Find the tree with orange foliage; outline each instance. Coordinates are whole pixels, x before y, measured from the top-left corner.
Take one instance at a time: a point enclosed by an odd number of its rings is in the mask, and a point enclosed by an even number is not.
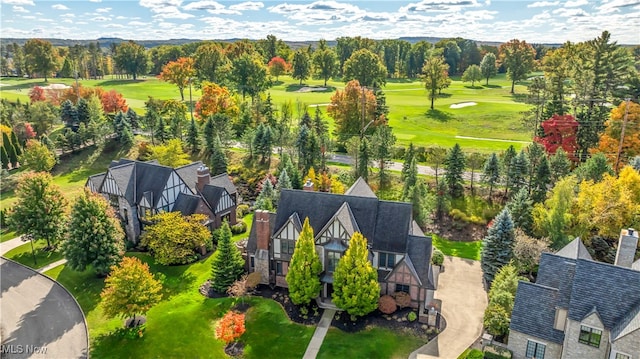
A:
[[[111,91],[104,92],[101,97],[101,101],[103,106],[104,113],[115,113],[120,111],[123,112],[127,112],[128,108],[126,101],[121,94],[114,90],[109,90]]]
[[[215,337],[223,341],[227,344],[235,341],[244,334],[245,330],[245,315],[240,313],[229,311],[224,315],[218,323],[215,329]]]
[[[331,103],[327,111],[334,119],[336,124],[335,131],[338,137],[338,142],[344,142],[354,136],[358,136],[370,121],[375,120],[376,99],[373,91],[362,88],[357,80],[352,80],[347,83],[343,91],[337,90],[335,94],[331,97]],[[363,117],[363,104],[364,106],[364,120]]]
[[[290,64],[289,64],[282,58],[277,56],[272,58],[269,62],[267,66],[269,70],[270,75],[275,76],[277,82],[279,76],[284,74],[288,72],[290,68]]]
[[[190,79],[195,76],[194,61],[191,57],[182,57],[174,61],[172,61],[163,66],[162,71],[158,77],[159,78],[164,81],[175,84],[178,88],[181,96],[182,101],[184,101],[184,88],[189,85]]]
[[[578,148],[577,139],[577,133],[579,124],[572,115],[559,115],[555,114],[550,118],[542,123],[541,125],[544,131],[544,136],[540,137],[535,137],[534,141],[543,145],[547,153],[551,155],[557,153],[555,152],[561,147],[572,161],[577,161],[575,154]]]
[[[616,162],[621,134],[622,125],[624,121],[625,111],[627,111],[627,102],[622,102],[616,108],[612,109],[610,118],[605,124],[605,130],[600,139],[598,148],[592,149],[591,153],[601,152],[606,156],[610,163]],[[640,104],[629,101],[627,119],[620,158],[620,163],[626,163],[632,158],[640,154]]]
[[[238,114],[239,110],[235,100],[227,88],[214,83],[205,82],[202,87],[202,95],[200,99],[196,104],[195,109],[196,115],[199,119],[204,120],[208,119],[213,114],[221,113],[233,117]]]
[[[42,87],[38,86],[34,86],[29,92],[29,96],[31,103],[37,102],[40,101],[45,101],[46,99],[45,95],[44,90]]]

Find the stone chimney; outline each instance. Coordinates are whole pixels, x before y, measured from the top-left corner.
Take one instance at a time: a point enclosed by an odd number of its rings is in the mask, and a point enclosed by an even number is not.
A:
[[[614,264],[617,266],[631,268],[634,261],[634,258],[638,244],[638,232],[631,228],[626,229],[622,229],[620,236],[616,255]]]
[[[256,210],[255,213],[256,237],[257,243],[257,250],[267,250],[267,252],[269,248],[270,232],[270,213],[265,210]]]
[[[303,188],[304,191],[314,191],[314,185],[311,179],[306,179],[308,180],[304,183]]]
[[[210,172],[209,168],[203,165],[201,165],[197,170],[197,180],[196,185],[197,189],[201,192],[203,190],[204,186],[210,183]]]

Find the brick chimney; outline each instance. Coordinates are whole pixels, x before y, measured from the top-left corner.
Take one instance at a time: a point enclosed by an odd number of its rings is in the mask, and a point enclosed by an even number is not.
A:
[[[196,186],[198,190],[198,191],[202,191],[205,185],[209,184],[210,182],[210,172],[209,168],[203,165],[201,165],[197,170],[197,179]]]
[[[620,236],[615,260],[614,264],[617,266],[631,268],[634,261],[634,258],[638,244],[638,232],[631,228],[626,229],[622,229]]]
[[[255,213],[256,237],[257,243],[257,251],[262,249],[268,251],[269,246],[270,234],[270,213],[265,210],[256,210]]]
[[[314,191],[314,184],[311,179],[306,179],[308,180],[304,183],[303,188],[304,191]]]

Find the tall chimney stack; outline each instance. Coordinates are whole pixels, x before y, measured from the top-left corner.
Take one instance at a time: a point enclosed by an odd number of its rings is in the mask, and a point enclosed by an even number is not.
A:
[[[624,267],[631,268],[634,261],[635,252],[638,245],[638,232],[631,228],[626,229],[622,229],[620,236],[615,260],[614,264],[618,266]]]
[[[210,183],[210,171],[208,167],[203,165],[201,165],[197,170],[197,180],[196,185],[197,189],[201,192],[203,190],[204,186]]]
[[[269,250],[270,228],[270,213],[265,210],[256,210],[255,213],[256,237],[258,250]]]

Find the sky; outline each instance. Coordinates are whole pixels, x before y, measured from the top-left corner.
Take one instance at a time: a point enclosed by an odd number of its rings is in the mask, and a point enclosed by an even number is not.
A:
[[[200,39],[265,38],[269,33],[285,40],[332,40],[341,36],[360,36],[378,39],[406,37],[461,37],[474,40],[503,42],[516,38],[532,43],[562,43],[568,41],[577,42],[593,39],[608,29],[613,40],[623,44],[640,44],[640,0],[569,0],[565,1],[481,0],[424,0],[420,1],[370,0],[348,1],[326,0],[317,1],[289,0],[246,1],[202,0],[198,1],[180,0],[86,0],[80,1],[58,0],[0,0],[0,37],[34,38],[93,39],[109,37],[138,40],[161,40],[181,38]]]

